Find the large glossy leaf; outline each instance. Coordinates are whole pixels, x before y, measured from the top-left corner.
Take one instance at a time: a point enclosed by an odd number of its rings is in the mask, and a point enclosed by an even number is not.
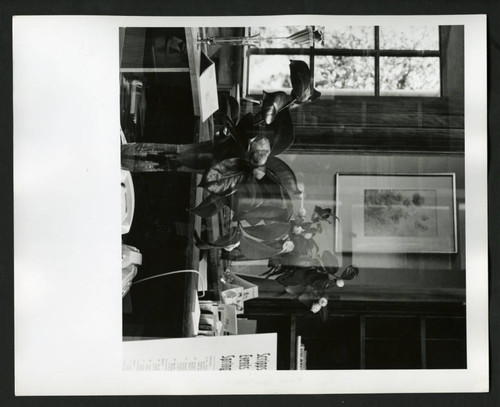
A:
[[[298,300],[309,308],[313,303],[315,299],[314,295],[312,293],[305,291],[307,292],[304,292],[297,298]]]
[[[321,95],[321,92],[317,91],[315,88],[311,87],[309,91],[301,98],[297,98],[292,90],[292,97],[296,97],[295,101],[293,102],[297,104],[297,105],[293,104],[292,108],[298,107],[296,106],[309,103],[313,102],[318,99]]]
[[[246,161],[240,158],[230,158],[215,164],[204,173],[199,186],[204,188],[214,194],[224,196],[235,192],[238,185],[248,177],[251,169]]]
[[[295,251],[287,255],[281,257],[281,263],[283,266],[292,267],[298,267],[302,268],[307,267],[311,267],[313,263],[313,259],[309,256],[305,255],[301,255],[297,254]]]
[[[268,225],[261,225],[249,227],[244,228],[243,231],[248,234],[256,238],[266,241],[276,240],[284,236],[288,232],[290,227],[288,222],[275,222]]]
[[[302,295],[305,289],[305,286],[298,284],[299,285],[287,286],[285,287],[285,291],[290,294],[294,296],[294,297],[298,297]]]
[[[223,200],[218,196],[211,194],[202,201],[199,205],[194,208],[190,209],[190,211],[203,218],[209,218],[213,216],[219,212],[223,208],[225,204]]]
[[[237,227],[232,227],[229,232],[225,235],[222,236],[216,240],[213,244],[219,247],[226,247],[230,245],[236,244],[240,240],[241,234],[241,230]]]
[[[285,208],[280,208],[273,206],[268,206],[264,204],[260,206],[247,212],[236,213],[233,217],[233,221],[238,221],[245,220],[251,222],[251,224],[255,224],[250,221],[258,221],[266,219],[269,219],[282,222],[286,222],[288,219],[288,210]]]
[[[272,172],[280,181],[283,186],[288,190],[290,194],[299,195],[303,192],[298,189],[297,180],[294,172],[285,162],[280,159],[276,157],[269,157],[266,164],[266,169]]]
[[[213,153],[216,161],[220,161],[231,158],[240,157],[244,157],[247,151],[249,140],[255,137],[257,133],[254,129],[254,119],[252,114],[250,113],[243,116],[236,126],[231,119],[226,120],[226,124],[229,135],[217,137],[214,141],[214,149]]]
[[[288,95],[285,92],[281,91],[270,93],[264,91],[263,93],[262,110],[261,114],[266,124],[271,124],[275,119],[278,113],[286,106],[290,99]]]
[[[214,160],[218,162],[222,161],[226,159],[240,157],[240,158],[244,157],[245,153],[244,148],[240,146],[232,136],[227,135],[216,137],[213,142],[213,157],[212,162],[209,164],[212,165]]]
[[[252,113],[246,113],[240,120],[235,127],[235,136],[242,145],[248,146],[248,142],[252,139],[257,136],[259,130],[254,127],[255,123],[254,121],[254,117]]]
[[[301,255],[306,256],[308,256],[309,251],[308,248],[308,241],[301,235],[293,235],[292,234],[291,239],[294,244],[294,252]]]
[[[240,106],[238,101],[233,97],[225,93],[219,95],[219,111],[224,115],[230,118],[233,123],[237,123],[239,119],[240,111]]]
[[[179,148],[179,152],[177,156],[177,161],[183,165],[193,169],[205,169],[209,168],[212,163],[214,159],[214,147],[215,143],[212,141],[206,141],[204,142],[181,145]]]
[[[195,231],[194,236],[195,242],[198,248],[202,249],[219,248],[223,248],[228,246],[233,245],[240,241],[241,233],[238,227],[233,227],[227,234],[222,236],[213,242],[206,241],[202,240]]]
[[[342,273],[340,278],[344,280],[351,280],[358,276],[359,272],[359,270],[356,266],[350,265],[342,272]]]
[[[221,258],[221,259],[231,261],[242,261],[246,260],[245,256],[243,255],[239,249],[239,247],[238,247],[231,251],[221,250],[220,254]]]
[[[241,243],[239,247],[240,252],[244,255],[245,258],[250,260],[265,259],[269,258],[277,254],[281,251],[281,247],[277,248],[251,239],[243,235],[242,234],[240,241]]]
[[[270,171],[266,171],[266,175],[259,183],[262,187],[262,189],[267,195],[264,194],[263,197],[268,197],[276,205],[287,208],[287,221],[290,220],[293,213],[293,203],[288,192],[285,187],[281,184],[280,180]]]
[[[235,220],[245,219],[252,224],[258,223],[261,220],[288,222],[293,212],[293,204],[285,188],[279,182],[279,180],[266,172],[265,176],[259,180],[254,179],[249,179],[239,185],[236,194],[236,205],[232,207],[235,212]]]
[[[262,205],[263,201],[258,193],[258,186],[254,177],[248,177],[245,181],[239,184],[238,189],[234,196],[234,205],[230,208],[232,208],[234,212],[239,213],[247,212],[261,205]]]
[[[287,150],[294,142],[294,128],[292,118],[289,109],[285,109],[278,113],[274,121],[270,125],[266,127],[266,135],[269,139],[271,143],[271,156],[275,156],[280,154]]]
[[[311,102],[318,98],[322,94],[314,89],[311,72],[308,65],[304,61],[294,60],[290,60],[290,77],[292,85],[292,95],[296,100],[297,103]]]
[[[326,273],[325,267],[324,266],[320,258],[318,257],[314,257],[312,262],[312,266],[315,267],[318,271]]]
[[[282,265],[274,265],[270,267],[269,268],[266,272],[265,272],[259,275],[261,276],[265,276],[265,278],[269,278],[271,277],[278,276],[284,272],[285,272],[285,269],[280,266]]]

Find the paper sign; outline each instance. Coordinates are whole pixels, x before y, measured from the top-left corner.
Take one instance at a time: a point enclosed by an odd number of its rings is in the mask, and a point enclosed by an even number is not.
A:
[[[237,310],[235,305],[219,304],[219,310],[221,313],[221,319],[223,326],[223,331],[229,334],[234,334],[234,335],[238,334],[237,315]]]
[[[270,334],[239,335],[187,338],[165,339],[147,340],[123,342],[123,369],[130,371],[198,371],[247,370],[277,370],[277,333]]]
[[[202,122],[206,120],[219,108],[218,103],[218,98],[215,65],[211,59],[202,52],[201,51],[200,64],[200,78],[199,82],[200,96],[200,111]]]
[[[240,277],[236,275],[232,275],[233,279],[232,283],[239,286],[243,287],[243,301],[246,301],[250,299],[257,298],[258,296],[258,286],[247,281]]]

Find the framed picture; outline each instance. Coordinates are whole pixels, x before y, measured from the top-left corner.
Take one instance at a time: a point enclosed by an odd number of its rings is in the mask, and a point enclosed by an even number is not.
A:
[[[336,215],[338,219],[336,231],[335,248],[337,252],[404,253],[457,253],[455,173],[441,174],[347,174],[337,173],[336,178]]]

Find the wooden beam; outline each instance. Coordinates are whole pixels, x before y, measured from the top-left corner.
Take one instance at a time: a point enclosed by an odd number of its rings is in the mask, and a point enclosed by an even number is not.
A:
[[[138,67],[136,68],[121,68],[120,71],[122,73],[177,73],[190,72],[190,68],[186,67],[181,67],[159,68],[146,68]]]
[[[199,28],[195,27],[185,27],[186,40],[186,44],[188,59],[192,93],[193,99],[193,108],[195,116],[201,116],[199,96],[200,97],[199,81],[200,75],[200,69],[201,49],[197,42],[199,33]]]

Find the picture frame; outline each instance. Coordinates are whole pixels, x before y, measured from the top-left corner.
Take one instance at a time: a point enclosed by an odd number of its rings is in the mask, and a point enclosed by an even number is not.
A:
[[[335,248],[336,252],[359,253],[457,253],[456,181],[454,173],[426,174],[371,174],[337,173],[335,177],[335,214],[338,220],[335,232]]]

